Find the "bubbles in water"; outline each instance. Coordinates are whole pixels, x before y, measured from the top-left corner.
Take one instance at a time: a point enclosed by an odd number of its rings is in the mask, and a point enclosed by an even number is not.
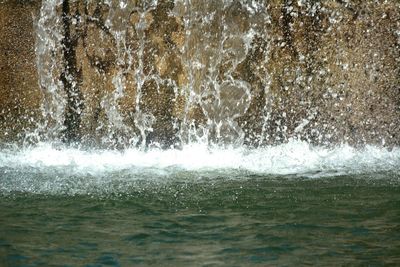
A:
[[[45,172],[54,168],[64,167],[66,174],[87,174],[99,175],[127,170],[143,170],[148,168],[156,173],[162,169],[167,173],[173,173],[181,170],[192,171],[207,171],[220,170],[247,171],[251,173],[263,175],[274,174],[285,175],[292,174],[310,176],[325,176],[364,173],[379,171],[398,171],[400,164],[400,149],[390,150],[369,146],[359,150],[346,145],[330,148],[314,147],[305,142],[292,141],[287,144],[256,149],[234,148],[211,148],[204,144],[193,144],[185,146],[181,149],[174,149],[164,150],[155,148],[145,151],[137,149],[127,149],[122,151],[112,150],[85,150],[73,148],[58,148],[45,143],[38,146],[19,150],[3,150],[0,154],[0,168],[22,169],[27,168],[33,171]]]

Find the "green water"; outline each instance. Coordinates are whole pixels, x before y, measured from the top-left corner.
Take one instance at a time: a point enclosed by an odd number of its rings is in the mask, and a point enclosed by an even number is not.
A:
[[[134,265],[175,266],[282,266],[317,265],[321,266],[358,265],[378,266],[389,265],[400,265],[400,176],[398,172],[380,172],[370,174],[330,177],[316,179],[273,175],[245,175],[233,177],[221,174],[211,178],[186,179],[184,174],[174,179],[135,179],[128,183],[116,182],[103,188],[102,192],[93,191],[86,194],[72,194],[68,191],[52,193],[9,192],[0,194],[0,266],[130,266]],[[9,177],[17,178],[3,170],[0,176],[4,185]]]

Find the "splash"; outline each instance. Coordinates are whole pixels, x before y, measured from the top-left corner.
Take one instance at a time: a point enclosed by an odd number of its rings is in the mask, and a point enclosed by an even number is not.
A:
[[[196,144],[186,146],[182,149],[163,150],[154,148],[147,151],[136,149],[128,149],[123,151],[107,150],[85,150],[69,148],[57,148],[49,144],[42,144],[38,146],[21,150],[1,150],[0,155],[0,195],[13,195],[17,193],[26,193],[52,195],[83,195],[106,196],[112,194],[128,194],[154,186],[157,190],[165,184],[176,183],[192,184],[205,182],[210,185],[220,180],[234,180],[243,181],[249,179],[277,179],[297,179],[298,177],[310,179],[345,176],[349,175],[354,177],[366,175],[378,180],[382,173],[384,177],[400,178],[400,149],[388,150],[372,146],[368,146],[360,150],[344,145],[330,149],[311,146],[304,142],[293,141],[283,145],[255,149],[233,148],[211,148],[206,145]]]
[[[122,171],[134,171],[144,169],[153,170],[155,175],[159,173],[170,174],[181,171],[197,172],[208,171],[219,171],[224,170],[229,171],[246,172],[258,175],[302,175],[312,177],[323,177],[333,175],[355,174],[382,171],[398,171],[400,164],[400,149],[389,150],[367,145],[364,149],[356,149],[348,145],[344,145],[329,149],[320,147],[314,147],[305,142],[292,141],[287,144],[256,149],[234,148],[211,148],[203,144],[196,144],[188,145],[180,149],[173,149],[165,150],[154,148],[145,151],[138,149],[129,149],[121,151],[111,150],[85,150],[73,148],[57,148],[49,144],[42,144],[38,146],[19,150],[3,150],[0,155],[0,168],[13,170],[18,168],[41,172],[60,168],[73,175],[106,175],[110,173]]]

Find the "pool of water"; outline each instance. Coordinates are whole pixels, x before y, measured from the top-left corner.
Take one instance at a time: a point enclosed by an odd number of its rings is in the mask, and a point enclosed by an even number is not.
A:
[[[336,150],[308,149],[294,146],[269,149],[262,151],[159,151],[135,152],[85,151],[45,147],[22,150],[3,150],[0,155],[0,266],[130,266],[134,265],[187,266],[345,265],[400,265],[400,158],[398,150],[371,150],[357,151],[347,148]],[[270,155],[278,155],[273,160]]]

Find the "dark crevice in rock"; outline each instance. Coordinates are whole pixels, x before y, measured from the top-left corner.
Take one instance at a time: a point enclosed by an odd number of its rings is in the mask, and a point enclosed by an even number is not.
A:
[[[67,100],[64,123],[65,129],[63,133],[63,141],[67,143],[72,143],[80,141],[81,136],[80,132],[81,116],[84,107],[83,97],[79,87],[80,81],[82,80],[81,73],[77,66],[76,51],[78,36],[72,36],[71,31],[72,19],[70,15],[70,6],[68,0],[64,0],[62,6],[62,18],[64,34],[63,41],[62,39],[64,62],[64,70],[60,77],[64,87],[67,96]]]

